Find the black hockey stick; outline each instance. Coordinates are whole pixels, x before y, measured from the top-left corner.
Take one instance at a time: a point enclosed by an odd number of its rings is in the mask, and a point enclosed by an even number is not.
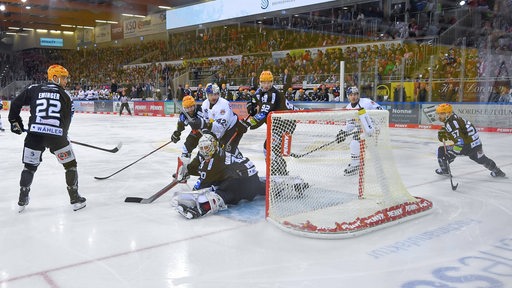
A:
[[[173,181],[148,198],[134,197],[127,197],[124,201],[124,202],[135,203],[148,204],[153,202],[160,197],[166,193],[179,183],[185,183],[186,181],[185,182],[174,179]]]
[[[320,150],[333,144],[338,142],[338,139],[336,139],[332,141],[324,144],[313,149],[307,152],[300,154],[294,153],[290,153],[290,156],[296,158],[301,158],[314,152]],[[339,143],[343,142],[346,138],[355,134],[356,132],[357,134],[357,129],[354,129],[355,132],[346,133],[345,138],[340,141],[339,142]]]
[[[112,153],[115,153],[119,151],[122,146],[122,142],[119,142],[119,143],[116,147],[112,149],[108,149],[88,144],[75,141],[71,140],[70,142],[74,144],[75,144],[91,148],[95,149]]]
[[[134,197],[127,197],[124,202],[135,203],[139,203],[146,204],[154,202],[157,198],[161,197],[162,195],[166,193],[175,186],[180,183],[185,183],[186,185],[187,179],[185,178],[177,176],[180,174],[180,169],[183,165],[183,163],[179,157],[178,158],[178,164],[176,170],[176,177],[172,182],[161,189],[153,195],[148,198]]]
[[[336,138],[335,140],[332,141],[324,144],[309,151],[301,154],[291,153],[290,154],[291,157],[297,158],[301,158],[314,152],[320,150],[333,144],[337,142]]]
[[[452,190],[455,191],[457,189],[458,185],[458,183],[457,182],[454,186],[453,180],[453,177],[451,172],[450,165],[448,160],[446,160],[446,165],[447,171],[449,175],[451,186]],[[445,150],[445,155],[447,155],[447,148],[444,140],[443,139],[444,152]]]
[[[161,146],[147,154],[135,161],[119,170],[115,172],[108,176],[104,177],[99,177],[95,176],[94,178],[98,180],[102,180],[107,179],[111,177],[128,168],[136,163],[152,154],[166,146],[171,143],[172,143],[172,140],[167,142]]]

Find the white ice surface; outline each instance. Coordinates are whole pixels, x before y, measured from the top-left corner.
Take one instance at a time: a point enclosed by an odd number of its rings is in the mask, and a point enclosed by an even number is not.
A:
[[[457,159],[452,165],[454,181],[459,183],[458,191],[451,191],[449,179],[435,174],[437,141],[436,132],[431,130],[391,129],[393,153],[403,181],[411,194],[431,200],[434,204],[433,212],[426,216],[354,238],[339,240],[324,240],[304,238],[283,232],[264,219],[264,201],[261,197],[250,203],[243,203],[219,214],[195,220],[186,220],[171,209],[169,192],[151,204],[124,203],[125,196],[149,197],[170,181],[183,143],[170,144],[108,180],[95,180],[93,176],[106,176],[122,168],[166,143],[175,127],[177,118],[76,114],[69,134],[72,140],[108,148],[124,143],[121,150],[114,154],[73,145],[78,161],[80,193],[87,198],[87,207],[77,212],[72,211],[65,187],[64,169],[47,150],[32,185],[31,201],[24,213],[18,213],[19,176],[22,169],[21,156],[24,137],[8,132],[7,111],[0,111],[5,131],[0,133],[0,192],[0,288],[15,287],[223,287],[512,287],[512,188],[510,179],[495,179],[481,166],[466,158]],[[485,151],[508,175],[512,175],[511,136],[507,134],[481,133]],[[240,145],[242,152],[254,161],[264,176],[264,158],[261,150],[266,131],[264,127],[245,134]],[[183,184],[174,189],[189,189]],[[25,124],[28,115],[24,112]]]

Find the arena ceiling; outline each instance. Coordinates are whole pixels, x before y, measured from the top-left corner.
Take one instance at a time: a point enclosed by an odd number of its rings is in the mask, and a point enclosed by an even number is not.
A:
[[[0,4],[6,8],[1,11],[0,26],[0,31],[17,32],[23,32],[23,28],[30,29],[41,29],[67,31],[75,31],[76,26],[81,26],[94,27],[98,24],[97,20],[102,21],[111,21],[121,23],[122,17],[130,17],[121,14],[141,15],[146,16],[146,15],[167,9],[160,6],[174,8],[205,2],[204,0],[97,0],[0,0]],[[12,29],[8,27],[14,27],[18,29]]]

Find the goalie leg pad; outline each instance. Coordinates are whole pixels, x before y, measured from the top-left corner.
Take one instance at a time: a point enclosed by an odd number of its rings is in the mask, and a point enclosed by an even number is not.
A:
[[[178,213],[188,219],[193,219],[201,217],[208,214],[213,214],[221,210],[228,209],[224,202],[221,196],[214,192],[215,188],[213,187],[190,192],[177,192],[173,198],[171,203],[175,208]]]

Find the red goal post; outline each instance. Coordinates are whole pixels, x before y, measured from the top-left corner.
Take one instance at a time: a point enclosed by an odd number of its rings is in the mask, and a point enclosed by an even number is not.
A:
[[[429,200],[410,195],[402,181],[396,167],[390,143],[389,112],[385,110],[360,111],[343,109],[323,111],[282,111],[270,113],[267,119],[267,158],[266,177],[267,181],[266,212],[267,220],[285,231],[312,238],[343,238],[355,236],[421,216],[426,214],[433,206]],[[350,163],[359,163],[357,171],[352,175],[344,176],[344,170]],[[354,157],[354,150],[360,150],[360,157]],[[342,137],[337,137],[342,129]]]

